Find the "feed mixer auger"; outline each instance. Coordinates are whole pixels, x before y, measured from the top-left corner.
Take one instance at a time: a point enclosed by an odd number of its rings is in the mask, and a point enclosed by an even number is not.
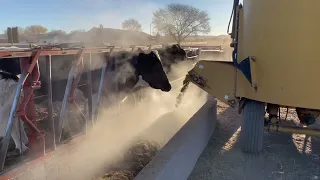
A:
[[[238,0],[234,0],[231,36],[232,40],[231,47],[233,46],[232,61],[209,61],[201,60],[188,72],[187,79],[216,98],[235,108],[239,103],[239,113],[243,114],[241,131],[242,151],[250,153],[256,153],[262,150],[264,130],[271,130],[283,132],[300,133],[319,137],[320,131],[309,127],[314,123],[320,112],[319,83],[318,75],[320,64],[318,42],[320,42],[320,36],[317,35],[320,30],[320,26],[318,22],[320,1],[316,0],[303,1],[265,0],[243,0],[243,6]],[[304,128],[281,126],[280,108],[294,108],[303,127]],[[264,117],[267,111],[269,117]]]

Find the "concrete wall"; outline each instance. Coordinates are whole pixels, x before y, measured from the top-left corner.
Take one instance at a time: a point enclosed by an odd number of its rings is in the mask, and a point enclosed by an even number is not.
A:
[[[217,103],[216,99],[210,98],[199,110],[174,136],[161,150],[156,156],[138,175],[134,180],[186,180],[193,169],[199,157],[203,151],[207,144],[214,130],[217,117]]]

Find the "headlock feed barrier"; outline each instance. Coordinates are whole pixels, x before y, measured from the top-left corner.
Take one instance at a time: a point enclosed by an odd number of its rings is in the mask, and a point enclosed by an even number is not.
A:
[[[52,144],[54,151],[56,148],[56,137],[55,133],[57,128],[61,131],[62,124],[65,120],[65,110],[68,102],[75,104],[74,97],[75,88],[77,87],[81,75],[84,69],[83,60],[83,54],[89,54],[89,66],[87,71],[88,83],[88,89],[89,121],[91,121],[93,116],[92,109],[92,93],[90,63],[91,65],[91,55],[94,53],[110,53],[114,50],[113,46],[108,48],[86,48],[62,50],[60,49],[36,49],[24,51],[0,51],[0,58],[20,58],[20,65],[22,73],[18,82],[6,129],[5,136],[2,142],[0,153],[0,159],[1,171],[3,171],[8,147],[10,140],[14,117],[17,112],[17,116],[30,127],[32,131],[28,134],[29,140],[29,155],[34,158],[45,155],[45,145],[44,132],[39,129],[36,124],[36,114],[33,90],[40,87],[40,74],[38,61],[40,56],[46,56],[46,68],[48,84],[47,86],[48,92],[47,99],[48,97],[48,118],[50,122],[50,131],[54,134],[52,137]],[[52,86],[51,82],[52,78],[51,69],[51,57],[55,55],[71,55],[73,54],[77,55],[72,64],[67,83],[60,113],[60,127],[56,127],[53,121],[52,96]],[[99,94],[102,94],[102,89],[107,61],[104,62],[104,63],[100,81]],[[23,95],[21,103],[19,104],[21,89],[23,89]],[[59,143],[60,141],[61,134],[59,134]],[[86,127],[88,122],[86,118]]]
[[[110,46],[111,47],[93,48],[79,48],[65,49],[40,47],[32,49],[22,50],[21,49],[8,51],[0,51],[0,60],[6,58],[19,58],[20,62],[21,74],[17,86],[10,112],[8,122],[0,151],[0,171],[4,170],[5,161],[10,140],[14,117],[17,116],[25,123],[29,126],[31,131],[28,134],[29,141],[28,148],[29,146],[28,158],[35,159],[45,155],[46,154],[45,141],[45,134],[36,124],[36,114],[34,90],[41,87],[40,76],[39,63],[38,61],[40,56],[45,56],[47,86],[48,116],[49,131],[54,135],[50,139],[52,150],[56,150],[57,144],[61,142],[62,127],[66,120],[66,108],[68,103],[76,105],[74,97],[75,90],[78,86],[79,81],[82,73],[86,71],[87,77],[87,84],[88,114],[88,118],[84,117],[85,121],[85,133],[87,132],[89,124],[93,125],[93,122],[97,120],[100,103],[101,98],[105,81],[105,76],[108,62],[108,58],[105,59],[102,66],[97,99],[95,106],[93,106],[92,95],[91,67],[92,57],[93,54],[106,54],[108,56],[113,52],[124,50],[122,47],[118,47]],[[59,118],[59,125],[55,124],[53,119],[52,84],[52,56],[57,56],[61,55],[75,55],[68,77]],[[133,51],[137,48],[144,48],[147,46],[131,46],[129,50]],[[84,55],[87,54],[88,59],[86,59],[86,69],[84,66]],[[196,57],[196,55],[186,57],[187,59]],[[23,91],[23,95],[20,100],[21,89]],[[151,50],[151,45],[146,48]],[[96,107],[94,111],[92,107]]]
[[[22,73],[18,82],[6,129],[5,136],[3,139],[0,154],[0,158],[1,172],[4,168],[4,165],[9,144],[11,136],[11,132],[13,124],[14,118],[16,115],[31,128],[32,131],[28,134],[29,140],[29,153],[30,157],[38,157],[45,154],[45,141],[44,132],[39,129],[36,124],[36,114],[34,98],[34,90],[41,87],[40,80],[39,62],[38,64],[39,56],[45,56],[46,60],[46,68],[48,84],[47,85],[48,93],[47,97],[48,101],[48,119],[51,125],[50,130],[54,135],[52,137],[52,144],[54,151],[56,148],[56,137],[55,133],[57,128],[60,132],[58,136],[58,140],[60,143],[62,126],[65,121],[66,107],[68,102],[74,104],[75,104],[74,95],[75,90],[78,85],[81,75],[84,70],[83,58],[84,54],[89,54],[87,73],[88,101],[88,113],[89,117],[86,121],[86,128],[87,130],[88,120],[91,121],[93,116],[92,107],[92,97],[91,74],[91,55],[99,53],[112,53],[113,51],[122,50],[122,48],[110,47],[104,48],[88,48],[68,49],[64,50],[52,48],[53,49],[48,49],[40,48],[28,50],[0,51],[0,58],[20,58],[20,66]],[[69,74],[59,118],[60,126],[56,128],[53,120],[52,97],[52,89],[51,58],[56,55],[77,55],[73,62]],[[107,60],[103,63],[98,94],[97,107],[99,107],[99,98],[101,97],[107,63]],[[21,90],[23,88],[23,96],[20,104],[19,101]],[[94,117],[96,120],[97,116],[97,108]]]

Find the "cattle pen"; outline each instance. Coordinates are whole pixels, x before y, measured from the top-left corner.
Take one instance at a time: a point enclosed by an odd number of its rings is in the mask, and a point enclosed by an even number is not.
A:
[[[68,49],[44,46],[31,49],[18,49],[4,50],[0,51],[0,59],[4,59],[19,58],[22,72],[19,80],[12,107],[11,106],[10,116],[4,139],[3,139],[0,153],[1,173],[1,179],[11,179],[27,169],[29,169],[43,160],[43,158],[48,158],[56,155],[65,146],[63,141],[60,141],[61,131],[53,119],[52,84],[51,85],[52,73],[52,56],[74,55],[74,58],[65,89],[65,93],[60,111],[60,120],[63,120],[67,104],[76,104],[74,98],[75,89],[79,86],[83,86],[87,85],[88,93],[88,118],[85,118],[85,129],[84,133],[86,133],[90,125],[92,126],[97,117],[98,112],[93,110],[92,90],[90,78],[91,76],[90,65],[92,60],[91,57],[95,54],[102,54],[115,52],[123,50],[129,51],[133,51],[138,48],[150,50],[153,46],[133,46],[125,48],[112,46],[108,47],[76,48],[70,48]],[[30,127],[28,134],[29,140],[29,151],[26,158],[22,159],[22,162],[5,167],[5,163],[8,147],[10,143],[10,137],[13,119],[16,114]],[[41,87],[40,79],[39,61],[39,57],[45,57],[45,76],[48,81],[46,85],[49,93],[46,96],[48,104],[47,109],[47,123],[49,130],[54,136],[45,137],[45,132],[35,124],[39,123],[36,117],[35,98],[34,91]],[[105,74],[103,73],[107,65],[107,60],[102,67],[99,89],[99,93],[101,98],[102,89],[105,82]],[[87,84],[83,84],[79,85],[79,77],[82,73],[86,73],[88,79]],[[183,47],[188,52],[200,48],[198,47]],[[187,58],[196,58],[197,54],[188,53]],[[183,76],[172,81],[172,83],[181,82]],[[20,97],[21,89],[24,91],[23,96]],[[80,139],[78,134],[73,138]],[[86,54],[87,59],[83,60]],[[88,61],[90,63],[84,63],[84,61]],[[176,91],[180,88],[176,86]],[[85,64],[89,67],[84,67]]]
[[[35,118],[35,107],[33,93],[33,89],[40,85],[39,82],[39,69],[38,60],[40,56],[46,56],[47,74],[47,79],[49,80],[48,87],[49,92],[48,93],[48,113],[49,121],[52,123],[51,130],[55,134],[55,128],[53,123],[52,114],[52,101],[51,78],[51,55],[65,55],[76,54],[75,62],[70,74],[75,72],[81,65],[81,61],[84,53],[89,53],[91,58],[91,53],[100,53],[109,52],[113,50],[109,48],[104,48],[98,49],[99,48],[94,49],[88,49],[70,50],[38,49],[31,51],[6,51],[0,52],[1,58],[9,58],[16,57],[21,58],[21,69],[24,70],[19,80],[18,85],[10,115],[5,137],[3,141],[0,158],[1,166],[1,170],[3,170],[6,156],[6,152],[8,148],[10,137],[13,118],[14,114],[15,114],[20,94],[19,88],[20,90],[23,87],[24,92],[29,92],[29,94],[24,94],[22,102],[20,107],[18,107],[19,116],[32,128],[32,130],[29,136],[30,138],[30,153],[36,156],[43,156],[45,153],[45,146],[44,134],[39,130],[35,124],[36,120],[34,119],[29,120],[29,117]],[[67,98],[65,98],[62,110],[65,109],[66,104],[69,97],[70,92],[75,89],[76,83],[72,82],[73,78],[69,78],[69,80],[66,88]],[[52,147],[56,150],[56,143],[55,139],[56,137],[54,134]],[[89,97],[89,103],[92,105],[92,95],[90,92]],[[89,109],[89,116],[92,116],[92,106]],[[90,77],[90,71],[88,71],[88,77]],[[38,147],[32,145],[34,144],[38,145]],[[89,84],[92,81],[88,81]],[[40,144],[43,147],[39,147]],[[28,107],[28,110],[25,108]],[[88,87],[90,88],[90,84]]]
[[[320,114],[320,106],[317,85],[318,80],[314,73],[318,71],[318,49],[316,43],[320,40],[320,36],[315,36],[320,28],[317,14],[320,1],[297,1],[293,3],[283,1],[247,0],[234,0],[227,31],[232,40],[230,44],[231,60],[197,60],[197,51],[195,51],[196,62],[185,76],[181,90],[177,99],[185,98],[174,107],[165,103],[168,108],[164,116],[176,112],[188,100],[192,103],[199,103],[193,110],[181,109],[181,114],[190,114],[188,118],[159,149],[142,143],[142,149],[129,149],[129,154],[136,153],[143,157],[148,148],[148,162],[140,161],[134,171],[123,170],[122,175],[127,173],[127,178],[121,177],[117,179],[153,180],[218,179],[308,179],[317,180],[320,176],[319,130]],[[30,126],[30,153],[44,157],[44,140],[43,133],[27,117],[34,115],[34,103],[29,101],[33,90],[40,87],[37,59],[40,55],[50,56],[46,48],[29,51],[27,57],[20,60],[22,71],[11,110],[5,137],[1,148],[0,161],[4,164],[5,153],[8,148],[11,128],[13,124],[16,105],[20,104],[17,115]],[[108,124],[93,127],[101,130],[98,135],[103,142],[96,144],[95,138],[79,148],[84,150],[83,154],[87,155],[95,149],[104,153],[101,157],[93,153],[88,160],[82,156],[72,157],[78,153],[69,149],[59,157],[53,155],[51,161],[67,159],[75,165],[84,166],[85,169],[75,171],[76,178],[62,175],[59,179],[91,179],[83,170],[103,167],[103,163],[94,164],[96,159],[102,158],[111,162],[112,158],[103,158],[108,154],[121,156],[122,151],[116,147],[127,144],[133,137],[126,135],[125,140],[115,138],[113,146],[107,143],[114,134],[109,130],[118,124],[116,131],[132,129],[140,132],[144,130],[140,117],[134,118],[133,114],[129,114],[125,117],[121,117],[116,121],[104,120]],[[14,171],[11,175],[3,175],[4,179],[49,179],[46,174],[70,173],[68,163],[58,162],[52,172],[47,168],[51,163],[26,163],[23,172]],[[155,51],[144,54],[139,48],[141,55],[149,66],[139,66],[150,74],[157,72],[145,79],[158,81],[149,87],[167,92],[172,89],[167,75],[164,71],[159,54]],[[82,68],[82,56],[86,48],[68,49],[76,56],[71,69],[60,110],[59,119],[65,119],[66,104],[73,101],[69,96],[73,97],[76,84]],[[151,108],[161,111],[164,109],[148,104],[138,107],[143,116],[148,113],[149,121],[156,113]],[[85,122],[87,129],[94,118],[92,98],[88,92],[88,117]],[[173,122],[171,117],[167,118],[169,125],[162,126],[158,135],[168,135]],[[175,55],[180,59],[193,55],[183,50],[176,44],[172,49],[179,49]],[[216,121],[220,120],[217,130],[229,130],[224,132],[214,131]],[[5,51],[2,57],[9,57],[13,52]],[[17,100],[23,88],[23,98],[21,103]],[[158,101],[165,101],[165,96],[157,96]],[[59,124],[57,135],[60,141],[61,128]],[[145,136],[150,136],[155,129],[148,130]],[[103,81],[103,71],[100,85],[111,83]],[[199,90],[194,92],[190,91],[192,85]],[[202,105],[199,101],[201,95],[204,96]],[[231,118],[225,115],[229,112],[233,112]],[[108,173],[102,179],[111,179]],[[102,144],[107,144],[109,150],[104,149]],[[114,170],[120,170],[120,166],[113,166]],[[99,85],[98,100],[102,90]],[[125,166],[132,166],[132,163],[124,163]],[[133,63],[138,64],[137,57]],[[105,60],[102,69],[106,67]],[[154,127],[160,127],[156,122]],[[19,134],[15,131],[15,138]],[[65,50],[56,50],[60,53]],[[9,113],[2,112],[3,116]],[[235,119],[241,120],[238,124]],[[33,109],[25,112],[27,108]],[[293,20],[288,22],[289,17]],[[121,131],[120,135],[126,134]],[[218,149],[214,148],[218,144]]]

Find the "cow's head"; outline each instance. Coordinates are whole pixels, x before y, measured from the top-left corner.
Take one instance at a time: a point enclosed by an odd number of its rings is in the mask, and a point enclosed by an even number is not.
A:
[[[155,89],[161,89],[162,91],[169,92],[171,89],[171,85],[165,72],[164,71],[158,51],[154,50],[148,53],[140,52],[139,51],[139,55],[135,57],[135,61],[134,65],[138,76],[142,76],[140,77],[149,84],[149,86]]]
[[[0,59],[0,70],[8,73],[14,76],[16,76],[20,74],[21,74],[20,63],[20,62],[19,58],[3,58],[5,59]]]
[[[182,59],[186,58],[186,52],[185,50],[181,48],[179,44],[173,44],[172,46],[167,48],[167,52],[171,54],[174,58],[175,59],[184,60]]]

